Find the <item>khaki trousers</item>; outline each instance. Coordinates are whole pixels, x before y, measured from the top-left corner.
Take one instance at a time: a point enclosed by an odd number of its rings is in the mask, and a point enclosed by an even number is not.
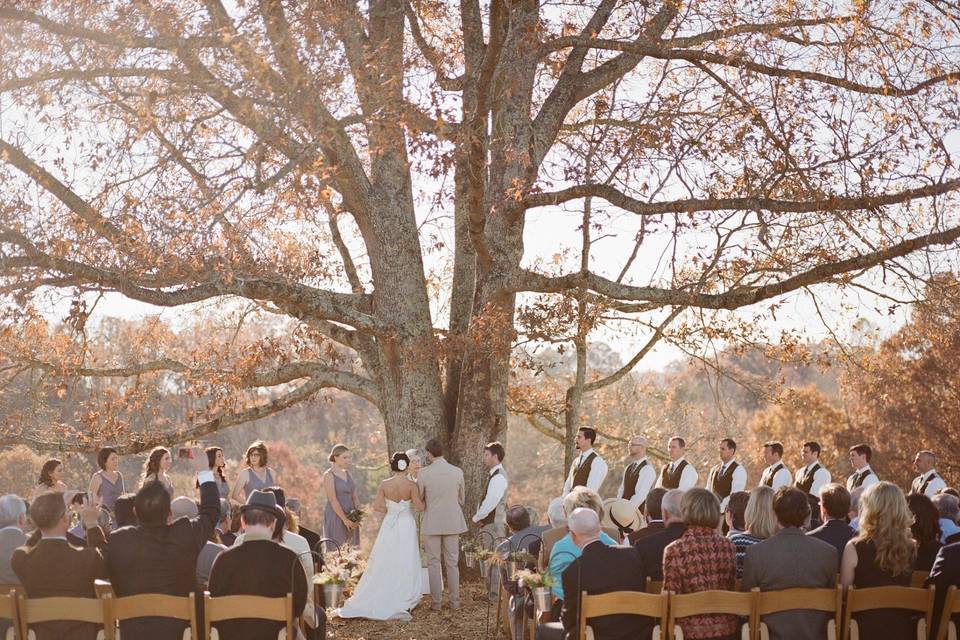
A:
[[[430,590],[433,607],[440,607],[442,599],[441,557],[446,571],[446,581],[448,592],[448,602],[451,607],[458,608],[460,604],[458,563],[459,559],[459,534],[451,535],[424,535],[424,546],[427,560]]]

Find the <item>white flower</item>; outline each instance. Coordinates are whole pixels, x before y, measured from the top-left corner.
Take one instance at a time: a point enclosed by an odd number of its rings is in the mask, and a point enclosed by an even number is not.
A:
[[[407,468],[408,464],[406,461],[401,459],[397,461],[397,467],[399,471],[403,471]]]

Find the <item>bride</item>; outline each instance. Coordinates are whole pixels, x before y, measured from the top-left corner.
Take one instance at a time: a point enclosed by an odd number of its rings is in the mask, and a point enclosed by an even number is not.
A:
[[[372,506],[375,511],[385,514],[364,572],[353,594],[336,613],[343,618],[365,618],[377,620],[411,620],[410,610],[419,603],[422,592],[422,576],[418,537],[413,510],[422,511],[424,507],[417,485],[405,477],[410,461],[406,453],[396,452],[391,459],[392,476],[380,484]]]

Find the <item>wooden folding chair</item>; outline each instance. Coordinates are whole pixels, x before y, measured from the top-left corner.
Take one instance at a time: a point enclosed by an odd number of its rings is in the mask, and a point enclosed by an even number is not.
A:
[[[295,640],[293,605],[292,593],[276,598],[251,595],[236,595],[212,597],[208,591],[204,593],[204,640],[213,640],[211,633],[211,626],[217,622],[229,620],[253,618],[263,620],[279,621],[285,624],[287,640]]]
[[[926,640],[931,623],[935,592],[933,587],[923,589],[901,586],[887,586],[859,589],[850,587],[847,592],[847,598],[843,624],[843,640],[860,640],[859,629],[851,614],[878,609],[895,609],[912,611],[922,613],[923,617],[917,623],[917,640]]]
[[[21,592],[18,596],[18,610],[20,622],[20,638],[26,640],[29,636],[29,625],[38,623],[58,621],[75,622],[86,622],[103,626],[106,640],[113,640],[112,628],[106,623],[108,606],[107,599],[68,597],[56,597],[28,599]]]
[[[741,640],[751,640],[751,630],[756,628],[756,606],[759,590],[755,588],[749,592],[741,592],[714,590],[688,594],[669,593],[668,639],[673,640],[683,640],[682,628],[677,625],[677,619],[694,615],[711,614],[730,614],[747,618],[747,623],[741,627]]]
[[[621,591],[595,595],[591,595],[584,591],[581,595],[579,629],[579,640],[593,640],[594,636],[592,629],[586,624],[588,618],[619,614],[628,614],[654,618],[658,621],[653,630],[652,640],[660,640],[662,631],[666,627],[669,597],[667,593],[653,594],[631,591]]]
[[[14,637],[18,640],[22,639],[19,621],[19,613],[17,599],[17,593],[15,589],[9,589],[0,596],[0,619],[9,620]]]
[[[647,576],[646,583],[646,593],[651,594],[660,594],[662,591],[663,581],[655,581],[648,577]]]
[[[200,640],[198,625],[196,614],[195,595],[192,593],[185,597],[162,594],[140,594],[118,598],[110,596],[105,596],[109,603],[108,610],[108,623],[112,629],[116,629],[119,622],[130,619],[146,617],[160,617],[181,620],[189,623],[191,640]],[[118,632],[114,638],[122,640]]]
[[[766,624],[762,620],[762,616],[785,611],[806,610],[811,610],[829,613],[833,616],[827,626],[827,640],[837,640],[842,624],[843,589],[839,584],[835,589],[823,588],[794,588],[776,591],[760,592],[757,599],[757,625],[758,633],[754,633],[754,640],[769,640],[769,631]]]
[[[960,597],[957,597],[957,586],[950,586],[946,594],[937,635],[935,640],[958,640],[958,634],[956,626],[951,618],[955,614],[960,613]]]
[[[925,584],[926,579],[930,576],[928,571],[913,571],[911,577],[911,582],[910,586],[913,588],[923,589]]]

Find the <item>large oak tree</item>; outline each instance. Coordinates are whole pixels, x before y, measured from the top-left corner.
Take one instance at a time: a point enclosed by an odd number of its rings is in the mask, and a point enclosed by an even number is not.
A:
[[[565,298],[621,318],[648,317],[652,335],[681,307],[707,331],[739,309],[830,286],[875,286],[878,266],[890,280],[924,279],[928,261],[916,256],[949,248],[960,235],[953,204],[960,181],[947,139],[958,118],[960,15],[945,1],[594,0],[574,3],[527,0],[133,0],[0,2],[0,265],[3,291],[11,300],[3,338],[11,372],[28,366],[58,377],[173,375],[218,388],[210,397],[270,390],[246,403],[215,402],[209,412],[171,433],[92,424],[76,447],[91,447],[97,436],[127,438],[129,452],[175,438],[190,438],[289,406],[331,386],[353,392],[378,406],[393,450],[441,436],[467,467],[471,487],[481,484],[476,456],[482,442],[503,436],[517,301]],[[170,352],[91,365],[82,349],[46,350],[31,303],[52,291],[76,297],[72,326],[82,328],[91,296],[107,292],[159,307],[184,308],[223,299],[249,301],[288,320],[285,335],[237,356],[226,342],[198,354]],[[542,234],[588,197],[593,204],[592,230],[616,227],[633,241],[615,269],[588,257],[548,268],[524,252],[524,232],[537,223]],[[32,427],[10,422],[4,442],[54,443]],[[433,229],[445,225],[450,241],[434,238]],[[437,290],[447,304],[430,306]],[[450,268],[435,268],[438,252]]]

